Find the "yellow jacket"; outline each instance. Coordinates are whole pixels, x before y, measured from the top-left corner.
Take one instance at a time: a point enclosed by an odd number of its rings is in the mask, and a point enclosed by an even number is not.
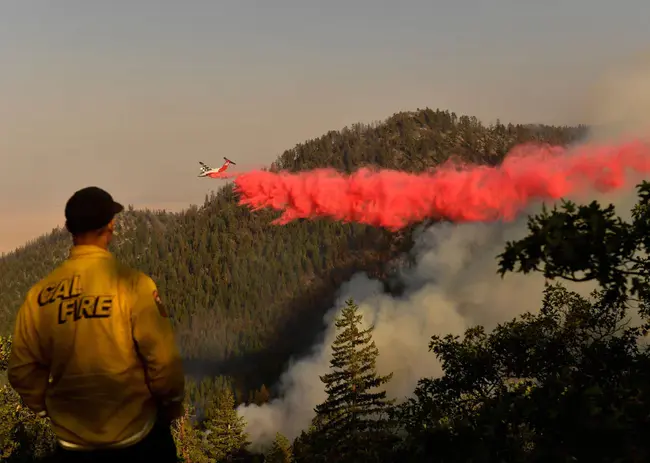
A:
[[[49,275],[31,288],[17,316],[8,372],[9,382],[33,411],[50,417],[55,434],[64,448],[89,449],[103,447],[120,447],[134,444],[146,436],[155,422],[159,404],[183,400],[184,393],[184,375],[180,356],[176,347],[172,327],[151,278],[116,261],[110,252],[95,246],[73,246],[68,259]]]

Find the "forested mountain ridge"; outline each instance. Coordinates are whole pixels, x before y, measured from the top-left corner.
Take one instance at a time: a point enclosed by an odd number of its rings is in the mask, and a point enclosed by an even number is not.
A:
[[[336,289],[355,272],[365,271],[380,277],[386,271],[385,264],[409,249],[411,242],[409,231],[396,234],[383,230],[356,224],[342,224],[325,220],[301,221],[284,226],[270,225],[278,213],[270,211],[252,212],[238,204],[231,184],[205,199],[204,205],[191,207],[180,213],[129,209],[119,218],[118,231],[112,249],[119,259],[151,275],[170,308],[189,372],[201,376],[216,373],[234,378],[245,389],[273,382],[290,356],[310,345],[322,326],[322,314],[333,305]],[[271,167],[275,170],[299,171],[320,167],[333,167],[347,172],[368,165],[418,172],[433,167],[453,155],[471,162],[497,164],[512,146],[529,140],[564,145],[584,136],[585,127],[557,127],[496,124],[487,128],[474,118],[443,111],[424,110],[396,114],[380,124],[366,125],[359,124],[306,142],[284,152]],[[0,333],[9,334],[15,314],[28,288],[45,275],[67,255],[70,241],[63,229],[54,231],[0,258]]]

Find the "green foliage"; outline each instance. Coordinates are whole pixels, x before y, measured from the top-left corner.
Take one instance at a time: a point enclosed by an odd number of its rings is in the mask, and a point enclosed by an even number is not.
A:
[[[266,463],[292,463],[294,460],[290,441],[285,436],[278,432],[274,441],[269,451],[267,452],[265,460]]]
[[[421,380],[413,398],[402,407],[402,422],[408,431],[413,461],[436,450],[438,461],[615,461],[619,456],[645,455],[643,434],[638,431],[647,425],[650,403],[648,393],[650,359],[647,350],[640,348],[641,330],[628,325],[626,312],[608,302],[604,292],[594,292],[589,300],[556,285],[546,289],[542,307],[538,315],[528,314],[499,326],[488,335],[479,327],[468,330],[462,340],[459,336],[433,337],[430,347],[442,363],[444,374],[441,378]]]
[[[185,412],[183,417],[175,421],[173,425],[172,430],[178,453],[179,460],[185,463],[209,463],[209,460],[203,448],[201,430],[196,426],[195,419],[195,408],[189,400],[185,401]]]
[[[293,441],[292,449],[295,463],[304,463],[321,461],[325,461],[321,456],[324,452],[325,448],[321,450],[315,438],[317,434],[316,419],[314,419],[312,423],[307,429],[302,431],[298,437]]]
[[[379,354],[372,337],[373,326],[361,331],[362,316],[353,300],[347,300],[341,314],[335,321],[335,326],[339,332],[332,346],[333,356],[330,365],[331,372],[321,377],[328,397],[326,401],[316,407],[316,430],[315,435],[316,441],[329,441],[330,447],[321,446],[320,450],[326,452],[320,456],[342,462],[367,461],[378,461],[381,453],[391,449],[392,436],[388,417],[393,401],[386,399],[386,391],[378,389],[392,379],[392,373],[385,376],[378,376],[376,369],[376,360]]]
[[[418,461],[435,452],[438,461],[527,461],[646,461],[650,454],[645,434],[650,423],[650,354],[644,339],[646,322],[639,315],[647,317],[648,266],[647,261],[649,212],[647,206],[649,186],[645,183],[639,186],[639,202],[632,211],[632,222],[627,222],[616,216],[614,206],[602,207],[596,201],[584,207],[567,202],[551,211],[545,210],[529,220],[529,236],[517,242],[508,243],[499,263],[502,275],[515,269],[524,273],[540,271],[549,279],[557,278],[573,281],[596,281],[602,288],[585,298],[558,285],[548,286],[539,315],[528,314],[501,325],[488,335],[480,326],[468,330],[463,339],[455,336],[434,337],[430,347],[442,363],[444,374],[441,378],[421,380],[413,398],[401,408],[401,422],[408,434],[403,446],[405,461]]]
[[[227,388],[222,389],[206,412],[206,418],[203,424],[203,445],[205,452],[209,459],[220,461],[226,461],[242,453],[249,444],[245,430],[245,423],[243,418],[239,416],[234,407],[235,403],[234,397],[232,391]]]
[[[29,462],[47,456],[53,451],[55,444],[55,437],[49,424],[49,420],[39,417],[24,406],[23,402],[16,392],[7,384],[0,383],[0,461],[9,463],[14,462]],[[11,336],[0,337],[0,374],[5,376],[11,349],[12,341]]]
[[[12,336],[0,336],[0,387],[8,385],[8,381],[6,377],[6,372],[8,365],[11,350],[12,342]]]
[[[643,311],[647,314],[650,300],[650,261],[648,257],[650,250],[650,216],[647,203],[650,198],[650,183],[644,182],[638,186],[639,201],[632,211],[632,221],[626,221],[617,216],[614,205],[604,207],[595,201],[587,205],[578,205],[569,201],[564,201],[560,208],[545,209],[539,214],[529,218],[528,226],[530,234],[522,240],[507,243],[505,251],[500,255],[499,270],[502,275],[509,271],[529,272],[540,271],[549,279],[559,278],[571,281],[584,281],[595,280],[606,292],[608,298],[612,301],[637,297]]]
[[[262,405],[270,400],[270,393],[263,383],[259,390],[250,392],[248,402],[249,403],[257,405]]]
[[[48,456],[53,451],[56,444],[54,435],[47,419],[40,418],[25,407],[17,393],[8,386],[0,386],[0,461],[11,463],[18,463],[29,462]]]
[[[6,371],[8,364],[12,343],[12,336],[0,336],[0,371]]]

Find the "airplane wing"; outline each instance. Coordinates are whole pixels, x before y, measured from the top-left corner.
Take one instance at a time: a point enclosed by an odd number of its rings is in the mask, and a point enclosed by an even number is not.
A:
[[[199,160],[199,164],[201,165],[201,170],[205,171],[213,169],[204,163],[200,161]]]

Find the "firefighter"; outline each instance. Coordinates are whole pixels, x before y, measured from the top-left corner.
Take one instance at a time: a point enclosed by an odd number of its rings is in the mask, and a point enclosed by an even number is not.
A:
[[[130,461],[177,462],[176,448],[171,432],[171,422],[183,414],[184,375],[170,320],[151,277],[119,263],[107,249],[114,232],[115,218],[124,208],[105,191],[95,186],[78,190],[68,201],[65,208],[66,227],[72,236],[73,244],[67,259],[30,289],[17,315],[7,377],[28,407],[41,416],[48,416],[58,441],[57,454],[59,461]]]

